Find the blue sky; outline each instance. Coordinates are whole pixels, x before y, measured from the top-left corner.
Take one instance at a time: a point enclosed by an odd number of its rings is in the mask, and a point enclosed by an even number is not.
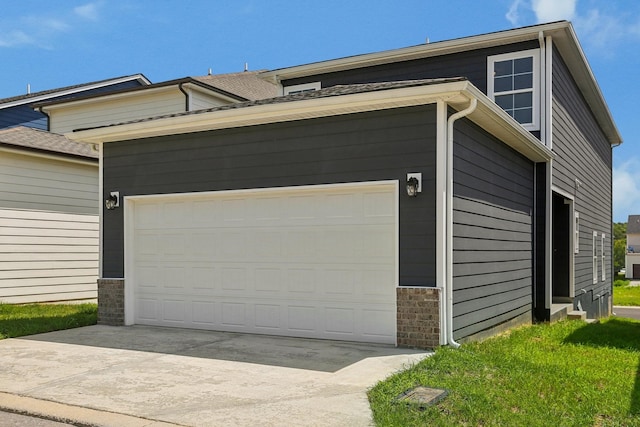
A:
[[[0,99],[25,93],[28,84],[36,91],[137,73],[142,73],[155,82],[188,76],[205,75],[210,67],[216,73],[241,71],[247,62],[251,70],[278,68],[322,60],[420,44],[428,38],[432,42],[563,19],[571,20],[625,143],[614,149],[614,221],[625,221],[628,214],[640,214],[640,126],[638,102],[640,89],[637,78],[640,67],[640,2],[633,0],[358,0],[326,0],[320,1],[288,0],[196,0],[174,1],[129,0],[61,1],[22,0],[3,2],[0,20]]]

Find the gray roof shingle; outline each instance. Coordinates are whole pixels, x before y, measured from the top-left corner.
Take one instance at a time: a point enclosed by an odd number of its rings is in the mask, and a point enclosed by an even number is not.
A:
[[[249,100],[255,100],[275,97],[279,95],[279,90],[278,86],[257,76],[265,70],[258,71],[249,71],[234,73],[201,76],[193,77],[194,79],[206,84],[243,97]]]
[[[0,146],[4,145],[24,148],[32,150],[43,151],[77,157],[82,157],[90,159],[98,159],[98,154],[90,144],[83,143],[70,140],[62,135],[48,132],[36,129],[21,126],[0,130]]]
[[[338,85],[314,91],[300,93],[250,101],[240,102],[206,109],[177,113],[169,114],[96,127],[97,128],[104,128],[127,124],[147,122],[166,118],[200,114],[211,112],[252,107],[252,106],[276,104],[282,103],[347,95],[403,88],[431,85],[451,82],[466,81],[467,79],[463,77],[455,77],[453,78],[445,78],[412,80],[346,85]],[[73,131],[81,131],[95,128],[87,128],[85,129],[76,129]]]

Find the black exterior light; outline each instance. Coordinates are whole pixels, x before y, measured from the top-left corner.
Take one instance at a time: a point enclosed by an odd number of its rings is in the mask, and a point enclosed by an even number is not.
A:
[[[421,181],[421,173],[413,173],[407,175],[406,187],[407,195],[410,197],[416,197],[422,190],[420,185]]]
[[[110,193],[109,197],[105,199],[105,206],[107,210],[112,210],[120,206],[119,203],[119,192],[110,192]]]

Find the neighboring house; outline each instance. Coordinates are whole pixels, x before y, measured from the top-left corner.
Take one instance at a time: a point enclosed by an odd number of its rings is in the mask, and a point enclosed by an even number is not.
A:
[[[591,318],[610,314],[612,285],[611,228],[611,149],[622,140],[569,22],[560,22],[315,63],[262,73],[262,77],[280,85],[283,96],[69,132],[69,138],[99,145],[102,160],[101,195],[110,205],[100,213],[103,227],[99,290],[99,322],[113,324],[142,324],[385,343],[416,347],[430,347],[480,337],[512,325],[554,318],[557,302],[585,311]]]
[[[0,100],[0,125],[10,129],[0,131],[0,211],[2,218],[0,229],[0,251],[7,256],[0,258],[0,301],[16,303],[92,299],[97,298],[98,260],[98,175],[98,152],[88,145],[71,141],[60,134],[76,129],[99,126],[119,121],[207,108],[276,95],[277,86],[257,77],[258,71],[180,79],[153,84],[140,74],[29,94]]]
[[[35,107],[46,114],[51,118],[51,131],[62,134],[83,128],[101,126],[128,120],[133,120],[167,114],[204,109],[250,100],[276,96],[278,87],[257,77],[258,71],[198,77],[189,77],[138,87],[126,88],[106,93],[93,93],[66,99],[48,101],[36,104]]]
[[[98,152],[90,145],[68,140],[65,136],[25,127],[0,130],[0,302],[17,303],[93,299],[97,297],[98,253]]]
[[[97,295],[96,280],[98,275],[98,152],[88,145],[71,141],[61,135],[45,132],[49,127],[49,120],[46,114],[33,109],[33,103],[56,99],[62,99],[89,93],[97,93],[149,84],[144,75],[136,75],[122,77],[27,94],[0,100],[0,302],[18,303],[94,299]]]
[[[629,279],[640,279],[640,215],[629,215],[627,225],[627,250],[625,262],[625,277]]]
[[[8,98],[0,99],[0,129],[18,126],[22,126],[44,130],[49,130],[49,121],[47,115],[33,108],[33,104],[47,101],[65,99],[85,94],[93,94],[128,88],[138,87],[151,84],[141,73],[130,76],[126,76],[49,90],[35,92]]]

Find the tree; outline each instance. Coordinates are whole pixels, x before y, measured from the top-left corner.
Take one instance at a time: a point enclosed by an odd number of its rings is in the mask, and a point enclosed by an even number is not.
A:
[[[626,248],[627,248],[626,241],[626,237],[627,223],[614,223],[613,226],[614,242],[613,253],[614,271],[617,272],[624,268],[625,268],[625,264]]]

